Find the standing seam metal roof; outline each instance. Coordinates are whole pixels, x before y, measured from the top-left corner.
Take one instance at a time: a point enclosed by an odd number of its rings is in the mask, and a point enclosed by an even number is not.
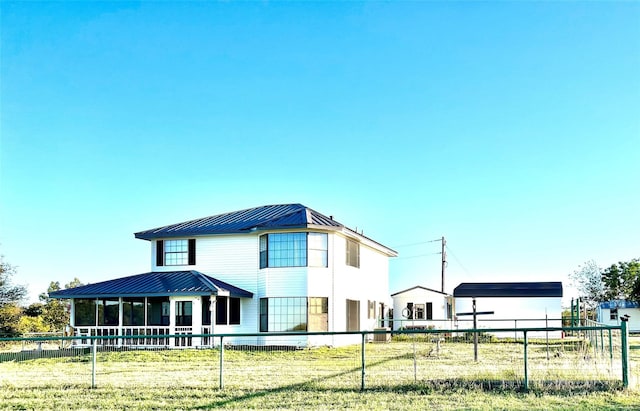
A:
[[[150,272],[81,286],[49,293],[50,298],[91,298],[125,296],[157,296],[180,295],[218,295],[220,291],[228,292],[230,296],[252,298],[253,293],[193,270],[188,271]]]
[[[286,204],[284,205],[272,205],[253,208],[206,217],[138,232],[134,234],[136,238],[148,240],[184,236],[242,233],[258,229],[293,228],[308,227],[313,225],[339,228],[345,226],[334,220],[300,204]]]
[[[494,283],[462,283],[455,288],[453,295],[455,297],[562,297],[563,291],[561,282],[498,282]]]

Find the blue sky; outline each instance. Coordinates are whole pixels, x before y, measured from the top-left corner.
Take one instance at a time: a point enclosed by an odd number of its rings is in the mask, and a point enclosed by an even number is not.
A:
[[[29,286],[33,300],[53,281],[68,282],[75,277],[90,283],[150,271],[149,242],[132,238],[135,231],[264,204],[303,203],[400,252],[390,264],[391,293],[417,285],[440,289],[440,242],[428,242],[445,235],[449,246],[446,291],[465,281],[562,281],[583,262],[591,259],[604,266],[640,256],[640,2],[141,2],[1,2],[0,254],[19,271],[14,281]]]

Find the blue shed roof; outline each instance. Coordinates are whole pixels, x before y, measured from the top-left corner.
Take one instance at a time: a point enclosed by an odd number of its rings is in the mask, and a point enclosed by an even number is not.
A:
[[[333,219],[300,204],[286,204],[284,205],[269,205],[221,214],[188,221],[138,232],[134,234],[136,238],[148,240],[163,238],[219,234],[245,233],[256,230],[297,228],[307,228],[315,226],[340,228],[344,226]]]
[[[221,291],[226,294],[228,292],[230,296],[252,298],[254,294],[194,270],[189,271],[150,272],[72,288],[56,291],[49,293],[49,297],[62,299],[71,298],[127,297],[185,295],[218,295]]]
[[[611,300],[598,303],[601,309],[611,309],[620,308],[625,309],[636,308],[640,308],[640,303],[626,300]]]
[[[455,288],[453,293],[454,297],[562,297],[563,291],[561,282],[496,282],[492,283],[462,283]]]

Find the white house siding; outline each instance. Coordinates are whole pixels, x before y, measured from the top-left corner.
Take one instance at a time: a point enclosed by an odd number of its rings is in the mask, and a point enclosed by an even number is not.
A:
[[[488,311],[494,311],[494,314],[477,316],[479,328],[518,328],[561,327],[562,304],[561,297],[505,297],[501,298],[483,297],[476,299],[476,308],[477,312]],[[472,312],[472,298],[464,297],[455,299],[456,313]],[[457,316],[457,327],[462,328],[472,328],[472,316]],[[546,336],[546,333],[530,333],[528,337],[540,338]],[[522,336],[522,333],[502,333],[498,336]],[[554,338],[560,337],[562,332],[553,332],[548,335]]]
[[[187,270],[195,270],[220,280],[254,293],[254,299],[241,298],[241,324],[233,326],[219,326],[213,325],[214,333],[234,332],[241,333],[253,333],[258,331],[258,316],[259,300],[256,296],[258,286],[257,271],[259,255],[258,254],[258,235],[219,235],[217,236],[189,237],[196,238],[196,265],[172,266],[157,266],[155,260],[157,241],[152,241],[152,270],[161,272]]]
[[[394,312],[393,331],[407,326],[430,327],[443,329],[452,328],[452,321],[447,320],[447,295],[420,287],[413,288],[393,295],[393,314]],[[403,312],[409,303],[425,305],[425,319],[408,319],[403,316]],[[432,320],[426,320],[426,307],[427,303],[432,303]]]
[[[196,270],[254,293],[254,299],[241,299],[241,326],[214,326],[214,332],[254,333],[259,331],[259,300],[264,297],[329,297],[329,331],[346,331],[346,299],[360,301],[360,330],[371,330],[377,327],[380,321],[380,303],[384,303],[387,308],[390,304],[388,281],[388,255],[376,249],[376,244],[362,237],[354,237],[360,244],[360,268],[346,266],[346,240],[344,234],[328,231],[328,267],[295,267],[259,269],[259,235],[265,233],[192,237],[196,239],[196,264],[183,266],[156,266],[156,251],[157,241],[151,241],[151,263],[152,271]],[[303,344],[296,340],[293,345],[339,345],[359,342],[359,335],[352,338],[328,341],[324,338],[310,339]],[[368,301],[375,301],[374,318],[368,318]],[[260,337],[255,341],[264,343],[282,340],[272,337]]]
[[[346,238],[341,235],[335,235],[333,243],[334,287],[333,310],[333,326],[335,331],[346,331],[346,300],[356,300],[360,302],[360,330],[372,330],[379,325],[379,303],[389,304],[388,271],[388,256],[368,246],[364,243],[360,242],[360,267],[358,268],[346,265]],[[336,345],[359,342],[359,336],[354,336],[336,341]],[[374,318],[368,318],[368,301],[375,301]]]

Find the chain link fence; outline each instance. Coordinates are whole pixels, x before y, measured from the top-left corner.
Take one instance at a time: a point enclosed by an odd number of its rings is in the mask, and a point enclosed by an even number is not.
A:
[[[143,340],[161,336],[101,336],[67,337],[56,336],[0,339],[0,387],[89,387],[104,386],[127,387],[212,387],[246,389],[261,389],[314,387],[328,389],[386,389],[402,386],[468,386],[516,390],[533,388],[564,389],[578,386],[605,389],[627,386],[629,382],[629,366],[627,332],[624,326],[593,325],[568,329],[551,328],[416,330],[328,333],[302,333],[222,335],[212,334],[190,336],[210,345],[193,348],[172,348],[145,345]],[[161,338],[186,338],[182,335],[162,335]],[[301,340],[313,341],[313,346],[300,345]],[[549,333],[561,336],[557,338],[542,337]]]

